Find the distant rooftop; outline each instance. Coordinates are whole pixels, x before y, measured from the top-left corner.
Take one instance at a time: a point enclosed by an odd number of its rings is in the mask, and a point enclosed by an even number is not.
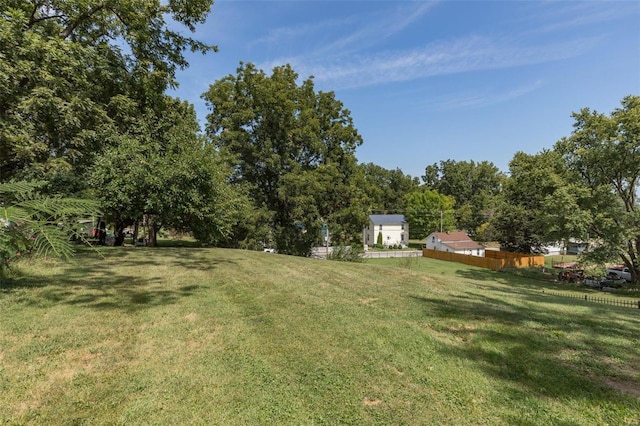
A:
[[[469,249],[484,249],[484,246],[474,241],[464,232],[458,231],[453,232],[436,232],[429,235],[434,235],[441,243],[456,250]]]
[[[407,222],[405,216],[400,214],[393,214],[391,215],[369,215],[370,221],[377,225],[382,224],[382,225],[387,224],[402,224]]]

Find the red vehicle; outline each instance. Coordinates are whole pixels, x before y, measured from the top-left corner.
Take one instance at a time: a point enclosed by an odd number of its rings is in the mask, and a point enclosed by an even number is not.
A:
[[[563,270],[558,273],[558,280],[573,283],[579,283],[586,278],[583,270]]]

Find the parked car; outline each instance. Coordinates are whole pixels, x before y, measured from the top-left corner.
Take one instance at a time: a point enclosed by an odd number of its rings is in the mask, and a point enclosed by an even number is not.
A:
[[[627,267],[622,266],[618,266],[607,269],[607,277],[611,277],[613,279],[617,278],[619,279],[623,279],[628,282],[632,282],[632,275],[630,269]]]

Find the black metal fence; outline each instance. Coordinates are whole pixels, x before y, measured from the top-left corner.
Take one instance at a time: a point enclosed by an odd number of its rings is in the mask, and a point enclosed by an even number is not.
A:
[[[640,309],[640,300],[627,300],[617,299],[602,297],[597,297],[584,294],[569,294],[552,291],[547,291],[543,290],[542,292],[546,294],[583,300],[593,302],[616,306],[626,307]]]

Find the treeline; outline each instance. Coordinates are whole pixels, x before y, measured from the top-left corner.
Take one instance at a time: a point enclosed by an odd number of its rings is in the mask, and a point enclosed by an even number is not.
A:
[[[598,241],[594,256],[620,259],[637,270],[637,251],[640,245],[636,195],[640,170],[640,99],[630,95],[608,116],[586,109],[575,114],[575,131],[547,151],[536,154],[516,153],[506,174],[489,162],[444,160],[427,166],[421,178],[357,161],[356,150],[363,142],[346,107],[330,92],[317,91],[311,78],[302,81],[288,64],[267,72],[242,62],[235,73],[212,83],[203,97],[210,108],[203,133],[191,104],[166,95],[167,88],[177,85],[175,69],[188,66],[183,53],[188,49],[205,53],[217,50],[174,29],[178,24],[191,31],[208,16],[212,1],[168,2],[141,0],[89,4],[81,0],[47,1],[18,1],[0,3],[0,185],[24,181],[32,184],[0,187],[6,230],[21,222],[23,237],[34,231],[26,223],[60,223],[80,217],[83,211],[21,211],[20,221],[10,220],[11,207],[30,197],[35,199],[96,200],[102,215],[114,228],[116,245],[124,242],[125,231],[144,220],[152,246],[161,228],[189,232],[200,241],[217,246],[251,248],[274,244],[281,253],[304,255],[321,240],[321,227],[328,224],[334,244],[358,244],[369,213],[404,213],[410,221],[411,238],[418,239],[435,230],[465,230],[480,241],[499,241],[509,249],[531,253],[547,243],[575,238]],[[2,231],[0,245],[5,260],[16,254],[15,238]],[[95,204],[87,203],[85,211],[93,211]]]

